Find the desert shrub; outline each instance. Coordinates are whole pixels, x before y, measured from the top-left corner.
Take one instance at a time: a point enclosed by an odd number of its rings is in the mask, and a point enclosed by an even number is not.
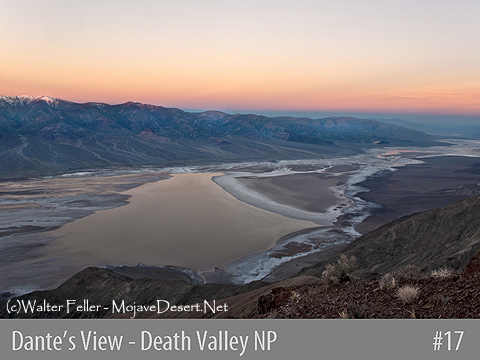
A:
[[[418,298],[420,292],[418,287],[415,287],[408,285],[401,287],[397,292],[397,296],[402,302],[407,303],[411,303]]]
[[[416,316],[414,308],[412,311],[407,310],[407,312],[411,315],[409,316],[413,319],[416,319]]]
[[[385,289],[383,288],[390,289],[395,288],[396,284],[396,281],[394,277],[389,273],[388,273],[383,276],[382,277],[379,282],[380,286],[381,289]]]
[[[411,264],[409,265],[408,265],[403,268],[396,271],[392,274],[395,278],[402,279],[418,279],[422,277],[421,271],[419,267],[415,265]]]
[[[366,316],[366,305],[358,302],[349,305],[348,308],[348,314],[350,314],[351,318],[354,319],[364,319]]]
[[[339,318],[344,319],[349,319],[349,316],[347,311],[345,310],[343,311],[339,313],[338,312]]]
[[[444,279],[452,277],[456,274],[455,270],[451,269],[453,268],[446,267],[442,267],[444,268],[437,269],[432,271],[431,274],[432,277],[437,278]]]
[[[340,259],[336,263],[327,265],[325,269],[322,274],[322,280],[326,282],[329,285],[336,285],[342,282],[348,281],[350,278],[350,274],[355,270],[356,266],[356,260],[355,255],[349,258],[345,255],[341,255]]]
[[[294,291],[292,291],[291,296],[290,298],[292,302],[297,303],[300,301],[300,296],[298,292]]]

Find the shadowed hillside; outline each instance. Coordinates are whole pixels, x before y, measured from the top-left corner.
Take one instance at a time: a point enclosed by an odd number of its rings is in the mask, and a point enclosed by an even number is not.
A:
[[[464,268],[469,260],[480,248],[480,194],[439,209],[435,209],[406,216],[384,225],[364,235],[352,242],[344,254],[348,256],[356,256],[358,263],[358,274],[364,277],[377,277],[400,269],[411,264],[415,265],[426,271],[443,266],[447,266],[457,270]],[[340,254],[333,258],[302,270],[299,274],[306,275],[321,276],[326,264],[338,259]]]

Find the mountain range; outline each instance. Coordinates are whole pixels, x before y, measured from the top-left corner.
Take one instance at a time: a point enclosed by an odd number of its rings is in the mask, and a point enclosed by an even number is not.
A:
[[[422,132],[369,119],[360,119],[349,117],[332,117],[320,119],[285,117],[268,117],[251,114],[228,114],[220,111],[188,112],[178,109],[132,102],[115,105],[94,102],[77,103],[45,96],[38,97],[24,96],[0,96],[0,176],[18,176],[41,172],[59,172],[68,170],[118,166],[170,165],[240,161],[292,159],[326,157],[356,153],[366,147],[390,145],[403,146],[429,146],[437,144],[432,137]]]

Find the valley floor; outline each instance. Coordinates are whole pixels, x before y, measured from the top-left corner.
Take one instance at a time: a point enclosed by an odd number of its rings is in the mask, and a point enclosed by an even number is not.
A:
[[[140,185],[169,177],[168,173],[206,172],[228,174],[214,180],[226,190],[243,202],[271,212],[303,220],[302,227],[321,226],[282,237],[276,244],[271,244],[278,238],[269,240],[267,246],[275,246],[225,265],[224,271],[200,272],[199,277],[210,283],[235,282],[239,284],[261,279],[272,282],[291,277],[304,267],[312,265],[341,250],[342,246],[358,236],[391,220],[413,212],[442,206],[479,192],[480,174],[478,170],[478,143],[474,141],[469,143],[462,142],[450,147],[411,149],[394,152],[378,149],[374,152],[344,158],[256,163],[224,164],[213,166],[162,169],[166,172],[141,172],[130,174],[128,168],[105,178],[94,173],[69,174],[59,177],[0,183],[1,238],[0,267],[4,275],[0,280],[0,291],[23,293],[38,289],[52,288],[87,266],[105,266],[108,259],[100,261],[93,256],[84,256],[85,262],[72,262],[68,256],[53,256],[49,253],[52,230],[77,219],[97,212],[129,203],[129,191],[138,192]],[[162,278],[167,272],[170,280],[175,270],[150,267],[150,273]],[[150,263],[138,257],[131,265],[141,262],[157,266],[170,265],[167,260],[157,263]],[[111,265],[121,265],[127,263],[117,256]],[[178,268],[179,276],[173,278],[184,279],[186,274],[183,268]],[[76,247],[76,251],[94,251],[90,248],[82,249],[83,242]],[[180,265],[199,270],[194,263]],[[135,270],[140,277],[144,270],[141,266]],[[235,179],[233,183],[225,183],[226,179]],[[130,205],[112,210],[128,209]],[[196,189],[193,183],[189,189]],[[334,226],[328,223],[336,220]]]

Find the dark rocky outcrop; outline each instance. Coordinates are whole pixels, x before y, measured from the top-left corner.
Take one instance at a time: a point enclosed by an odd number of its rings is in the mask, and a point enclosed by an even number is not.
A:
[[[470,260],[465,268],[462,272],[460,276],[461,281],[462,280],[470,280],[479,276],[480,274],[480,252],[477,252]]]
[[[271,293],[266,295],[262,295],[258,300],[258,311],[259,315],[266,314],[271,311],[278,308],[282,304],[289,298],[292,288],[279,287],[272,289]]]
[[[67,300],[76,300],[76,304],[81,304],[87,299],[90,305],[102,305],[98,312],[76,312],[66,313],[65,308],[59,312],[35,312],[31,314],[8,314],[5,306],[6,299],[0,300],[0,318],[22,317],[29,318],[101,318],[112,315],[111,301],[115,300],[119,304],[123,301],[127,304],[156,305],[157,300],[166,300],[172,305],[181,305],[226,298],[268,285],[258,281],[243,286],[215,284],[208,284],[201,286],[193,286],[181,280],[166,280],[146,278],[133,279],[104,268],[89,267],[78,273],[53,290],[37,291],[14,298],[14,300],[37,301],[38,305],[45,301],[51,305],[65,305]],[[103,306],[109,308],[104,310]]]

